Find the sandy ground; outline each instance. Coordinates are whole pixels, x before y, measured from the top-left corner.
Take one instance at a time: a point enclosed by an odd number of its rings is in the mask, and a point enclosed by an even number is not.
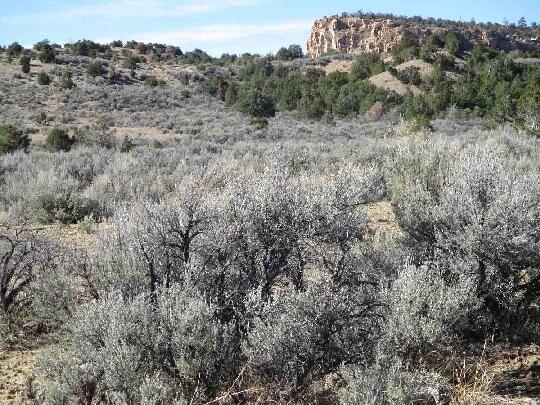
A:
[[[41,348],[4,350],[0,349],[0,404],[24,404],[29,403],[27,396],[28,381],[32,374],[38,357],[40,356],[44,349],[40,347]]]
[[[394,91],[400,95],[404,95],[410,92],[414,95],[421,95],[422,91],[416,86],[412,85],[408,85],[403,83],[389,72],[387,71],[371,77],[369,81],[374,85],[389,91]]]
[[[434,68],[432,65],[422,60],[416,59],[409,61],[399,65],[395,67],[398,71],[402,71],[408,68],[415,68],[419,69],[419,72],[422,77],[428,76],[429,75],[433,72]]]
[[[328,74],[336,71],[340,72],[349,73],[351,70],[353,62],[352,60],[336,60],[331,62],[322,69]]]
[[[371,77],[369,81],[376,86],[389,91],[393,91],[401,95],[404,95],[410,92],[414,95],[422,95],[423,93],[418,86],[404,84],[389,72],[387,71]],[[421,60],[415,59],[396,66],[397,71],[402,71],[410,67],[418,68],[421,76],[423,77],[427,76],[433,72],[433,66]]]
[[[370,204],[363,206],[370,220],[370,227],[372,230],[375,243],[381,243],[400,235],[401,231],[396,221],[396,218],[390,202],[386,201]]]

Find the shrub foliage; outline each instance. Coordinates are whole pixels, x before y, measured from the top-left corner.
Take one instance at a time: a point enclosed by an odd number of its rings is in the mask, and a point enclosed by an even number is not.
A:
[[[11,153],[17,150],[22,149],[26,149],[30,144],[30,140],[27,134],[23,133],[23,131],[17,129],[11,125],[2,125],[0,128],[0,155],[7,153]]]

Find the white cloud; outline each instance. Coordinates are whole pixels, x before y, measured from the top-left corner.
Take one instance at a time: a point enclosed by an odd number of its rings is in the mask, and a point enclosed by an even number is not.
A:
[[[225,24],[191,27],[173,31],[159,32],[145,32],[131,35],[129,39],[133,39],[144,42],[154,42],[180,46],[183,49],[201,48],[210,53],[217,56],[224,52],[232,52],[237,53],[250,51],[263,53],[273,51],[278,47],[296,42],[303,45],[307,37],[313,20],[297,20],[255,25]],[[98,42],[109,42],[114,38],[97,38]]]
[[[67,18],[134,18],[166,18],[177,17],[222,10],[230,8],[251,6],[259,4],[261,0],[191,0],[180,2],[169,0],[111,0],[102,1],[89,5],[84,5],[37,13],[29,13],[22,15],[0,17],[0,21],[7,24],[20,24],[24,23],[61,21]]]
[[[141,33],[138,39],[144,42],[158,42],[172,44],[176,44],[198,42],[206,43],[211,42],[222,42],[257,36],[271,36],[277,34],[282,34],[303,31],[310,27],[311,21],[291,21],[274,24],[254,25],[242,25],[226,24],[187,28],[180,30],[169,32]]]

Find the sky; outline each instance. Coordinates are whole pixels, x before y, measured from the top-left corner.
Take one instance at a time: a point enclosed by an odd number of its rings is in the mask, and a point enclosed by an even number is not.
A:
[[[473,17],[477,22],[503,22],[504,18],[513,23],[523,16],[529,22],[540,22],[540,0],[453,0],[445,1],[423,0],[368,0],[362,1],[338,0],[118,0],[0,0],[0,43],[5,45],[17,41],[27,47],[43,39],[62,44],[80,39],[89,39],[103,43],[118,39],[162,43],[179,46],[182,50],[203,49],[215,57],[225,53],[241,53],[248,52],[264,54],[277,51],[282,45],[299,44],[304,48],[309,35],[312,22],[319,17],[356,11],[387,12],[399,15],[431,17],[470,21]]]

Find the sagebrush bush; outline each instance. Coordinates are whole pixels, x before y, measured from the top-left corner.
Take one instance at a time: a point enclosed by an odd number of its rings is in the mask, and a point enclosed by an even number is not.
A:
[[[153,293],[162,285],[169,286],[185,279],[185,268],[190,262],[195,238],[199,237],[202,227],[206,222],[205,203],[198,200],[195,192],[192,196],[177,202],[178,206],[170,209],[160,205],[144,205],[128,211],[120,212],[118,218],[118,230],[111,235],[104,238],[101,248],[103,252],[96,277],[101,277],[103,285],[121,290],[126,294],[133,295],[147,292]],[[125,252],[121,257],[116,257],[119,251]]]
[[[83,269],[77,265],[81,259],[77,256],[84,253],[75,249],[56,245],[54,253],[56,255],[54,265],[47,271],[36,272],[29,289],[32,299],[32,319],[42,331],[57,331],[70,321],[81,305],[87,302],[90,294],[86,294],[86,290],[90,288]],[[81,279],[84,283],[81,288]]]
[[[104,398],[113,403],[140,402],[144,400],[153,403],[162,398],[169,403],[183,398],[199,401],[212,395],[217,387],[229,380],[227,340],[232,331],[213,320],[214,308],[207,305],[202,298],[191,297],[188,292],[176,287],[159,293],[152,299],[142,296],[132,300],[125,300],[118,294],[112,293],[98,302],[84,306],[83,311],[69,323],[69,356],[52,354],[43,358],[38,367],[38,373],[50,381],[40,392],[42,400],[68,402],[79,399],[90,402],[99,398]],[[158,383],[162,389],[158,391],[150,387]]]
[[[246,354],[250,359],[250,365],[255,376],[260,376],[264,384],[268,384],[268,391],[274,393],[275,397],[300,392],[309,392],[311,383],[338,370],[343,363],[371,363],[373,356],[373,351],[378,340],[378,323],[381,308],[375,289],[366,288],[350,289],[337,286],[329,291],[320,286],[303,292],[279,295],[268,305],[264,307],[248,338]]]
[[[365,285],[361,279],[372,272],[372,266],[357,267],[365,257],[355,246],[364,242],[368,231],[365,215],[357,209],[358,205],[379,198],[380,190],[373,172],[347,167],[336,173],[324,186],[314,180],[276,166],[256,175],[249,173],[238,179],[231,179],[221,170],[211,171],[202,178],[186,178],[166,204],[142,204],[118,212],[113,228],[102,234],[98,246],[74,267],[88,288],[83,290],[96,303],[81,310],[71,325],[70,339],[73,343],[67,363],[46,361],[42,367],[49,382],[42,392],[47,398],[85,398],[85,387],[92,387],[92,393],[119,402],[140,400],[142,393],[138,390],[148,378],[166,387],[163,393],[181,392],[185,398],[213,398],[246,369],[267,387],[276,389],[274,397],[294,397],[317,379],[337,370],[343,362],[369,361],[376,343],[382,306],[379,283]],[[309,287],[305,272],[307,267],[323,263],[331,284],[328,288],[321,284]],[[290,345],[290,334],[304,335],[304,350],[296,355]],[[278,294],[279,287],[291,284],[291,292]],[[92,374],[73,373],[73,367],[83,367]],[[170,301],[183,306],[181,310],[170,310]],[[89,336],[100,336],[105,345],[95,343]]]
[[[346,385],[339,390],[340,403],[350,405],[376,405],[382,403],[396,405],[418,403],[429,403],[440,404],[448,402],[447,383],[443,377],[434,373],[422,372],[411,372],[404,369],[399,359],[386,359],[384,364],[378,364],[365,368],[352,368],[343,367],[342,371]]]
[[[81,190],[81,183],[75,178],[67,174],[53,171],[37,172],[33,178],[25,178],[25,184],[7,183],[5,198],[10,202],[11,208],[10,212],[13,216],[42,223],[50,223],[57,221],[64,223],[75,223],[93,212],[99,212],[96,206],[96,202],[83,196]]]
[[[478,304],[475,294],[474,282],[465,275],[469,269],[460,269],[458,264],[453,268],[440,269],[437,265],[416,267],[412,265],[408,265],[399,270],[395,279],[386,294],[386,318],[384,324],[384,336],[381,343],[387,353],[395,352],[402,353],[418,350],[445,342],[450,343],[464,330],[468,327],[468,315],[478,309]],[[447,276],[452,272],[457,272],[458,276]]]
[[[10,159],[4,158],[1,168],[9,173],[9,177],[4,183],[0,184],[0,203],[9,216],[20,221],[32,221],[48,223],[53,221],[70,222],[75,222],[92,213],[97,219],[103,217],[103,211],[99,208],[98,201],[84,192],[98,174],[104,170],[111,155],[104,153],[97,153],[93,150],[78,150],[66,158],[61,155],[42,152],[42,155],[31,155],[17,154],[9,155]]]
[[[496,323],[516,320],[515,315],[528,308],[538,297],[536,286],[538,282],[538,220],[540,216],[540,186],[537,166],[523,166],[520,161],[501,157],[499,153],[482,150],[458,153],[435,151],[425,151],[405,157],[398,166],[394,166],[393,197],[398,221],[409,237],[419,261],[437,261],[446,269],[453,263],[460,263],[460,269],[451,270],[449,274],[456,273],[455,277],[467,277],[474,283],[476,294],[483,304],[481,313],[494,317]],[[523,278],[524,271],[528,276]]]

